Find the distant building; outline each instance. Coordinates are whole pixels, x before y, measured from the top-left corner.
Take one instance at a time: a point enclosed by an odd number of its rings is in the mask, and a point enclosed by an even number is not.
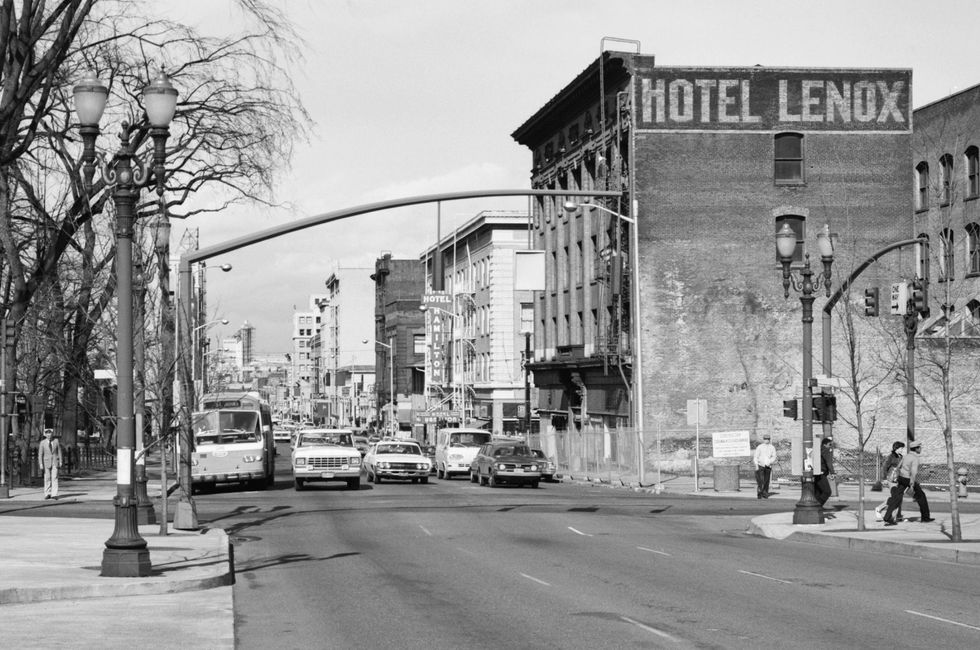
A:
[[[375,363],[374,386],[375,404],[374,419],[377,425],[396,430],[412,431],[415,414],[424,410],[424,326],[423,315],[419,308],[424,290],[424,272],[418,260],[395,259],[387,252],[376,260],[374,273],[370,276],[375,284],[374,320],[374,342]]]
[[[315,369],[311,346],[312,339],[318,331],[321,323],[318,302],[325,300],[327,296],[323,294],[311,294],[309,298],[308,309],[304,311],[294,311],[293,318],[292,344],[290,378],[290,413],[292,418],[298,420],[312,420],[313,410],[313,382]]]
[[[434,257],[442,255],[443,285],[450,298],[450,336],[445,383],[428,381],[428,402],[434,406],[441,404],[451,405],[461,416],[461,424],[483,428],[500,433],[524,432],[525,382],[522,360],[525,344],[524,330],[533,330],[533,294],[529,291],[515,292],[515,251],[528,249],[531,235],[526,211],[482,211],[423,253],[427,287],[433,287]],[[445,400],[452,393],[451,401]]]
[[[534,370],[543,435],[552,446],[579,432],[621,432],[603,440],[602,458],[636,459],[636,451],[613,448],[614,443],[635,445],[634,426],[649,443],[656,431],[694,432],[686,416],[689,399],[707,401],[707,425],[714,429],[800,429],[781,417],[781,400],[801,394],[801,330],[799,297],[784,298],[773,234],[786,223],[797,233],[796,270],[810,253],[815,271],[821,271],[814,235],[828,223],[837,243],[836,282],[870,253],[910,235],[912,209],[908,163],[911,144],[910,71],[873,69],[685,68],[656,66],[650,55],[606,51],[514,132],[513,138],[530,149],[532,187],[541,189],[608,190],[620,192],[618,199],[593,201],[604,209],[587,207],[581,197],[540,198],[533,202],[534,245],[547,253],[547,289],[535,299]]]

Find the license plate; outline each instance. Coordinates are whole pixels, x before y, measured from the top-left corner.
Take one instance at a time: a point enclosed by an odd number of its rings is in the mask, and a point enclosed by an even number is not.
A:
[[[523,473],[525,469],[521,468],[515,468],[514,471],[514,473]]]
[[[330,479],[334,477],[334,473],[328,472],[322,472],[319,476],[323,479]]]

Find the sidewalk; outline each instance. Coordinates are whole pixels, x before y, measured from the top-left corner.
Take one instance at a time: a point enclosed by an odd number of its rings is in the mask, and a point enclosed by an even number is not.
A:
[[[961,542],[950,542],[950,516],[948,512],[932,512],[933,522],[920,524],[917,504],[906,497],[902,507],[908,518],[893,527],[885,527],[881,521],[876,521],[873,508],[887,497],[887,492],[872,492],[869,485],[865,485],[865,530],[859,532],[857,518],[858,484],[842,484],[838,486],[838,494],[831,497],[827,504],[833,510],[825,512],[825,523],[816,525],[798,525],[793,523],[793,510],[800,497],[799,483],[772,485],[771,499],[786,503],[785,511],[751,518],[746,533],[776,540],[785,540],[967,564],[980,565],[980,514],[960,511]],[[757,500],[755,482],[740,481],[739,491],[715,491],[710,478],[702,479],[697,490],[693,477],[677,477],[657,485],[639,485],[637,481],[597,479],[573,474],[565,478],[575,482],[629,489],[655,494],[662,493],[688,494],[709,497],[722,496]],[[930,505],[936,506],[948,500],[948,493],[926,490]],[[980,501],[980,495],[974,492],[966,500]]]
[[[73,502],[105,502],[108,508],[116,494],[115,472],[104,472],[61,480],[58,500],[43,500],[43,489],[35,487],[12,488],[8,499],[0,500],[0,644],[5,647],[136,648],[142,639],[153,638],[155,648],[234,648],[233,557],[227,535],[223,530],[177,531],[168,524],[168,535],[160,535],[160,523],[138,526],[141,537],[146,541],[152,569],[147,577],[117,578],[100,576],[105,541],[114,533],[114,518],[87,519],[52,516],[7,516],[19,511],[52,510]],[[147,490],[151,499],[159,503],[160,486],[150,483]]]

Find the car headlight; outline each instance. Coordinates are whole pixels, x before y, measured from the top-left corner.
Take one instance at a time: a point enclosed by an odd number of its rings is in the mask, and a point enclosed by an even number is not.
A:
[[[378,463],[378,466],[383,469],[387,469],[389,468],[389,464],[387,461],[383,461]]]
[[[361,461],[361,457],[359,456],[354,456],[349,459],[350,464],[353,465],[360,465]]]
[[[505,470],[506,468],[505,464],[501,463],[498,463],[495,467],[499,470]]]
[[[260,461],[260,456],[252,455],[246,455],[242,457],[242,462],[247,463],[252,463]]]
[[[531,464],[530,469],[532,471],[537,471],[539,466]]]
[[[426,463],[417,463],[416,468],[420,470],[426,469],[428,468],[428,464]]]
[[[305,466],[306,464],[307,459],[304,457],[298,457],[294,459],[294,466]]]

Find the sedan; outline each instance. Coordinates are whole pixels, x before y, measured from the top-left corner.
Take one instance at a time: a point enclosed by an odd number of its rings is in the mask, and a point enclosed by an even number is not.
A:
[[[544,451],[540,449],[531,449],[531,453],[539,460],[541,469],[541,478],[543,481],[550,482],[554,481],[556,477],[556,463],[547,457]]]
[[[470,467],[470,477],[472,482],[493,487],[504,484],[529,485],[534,488],[538,487],[541,476],[541,461],[533,455],[530,448],[525,443],[496,441],[482,445]]]
[[[367,480],[379,485],[383,479],[409,480],[413,483],[427,483],[431,469],[431,463],[428,457],[424,455],[418,443],[413,440],[402,440],[392,439],[379,441],[371,447],[363,459],[363,466]]]

